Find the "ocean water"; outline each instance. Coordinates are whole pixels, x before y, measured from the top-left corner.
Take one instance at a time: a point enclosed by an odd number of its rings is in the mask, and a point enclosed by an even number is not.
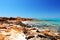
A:
[[[53,30],[60,32],[60,18],[36,18],[35,21],[29,21],[24,23],[26,23],[32,26],[32,27],[43,28],[47,28]]]
[[[44,22],[42,23],[45,23],[55,25],[60,26],[60,18],[38,18],[40,19],[36,18],[36,20],[43,20]]]
[[[39,22],[40,24],[39,25],[43,24],[41,25],[43,26],[43,25],[47,28],[50,27],[48,28],[59,32],[60,32],[60,18],[40,18],[35,20],[41,21]],[[48,27],[47,27],[47,26],[48,26]]]

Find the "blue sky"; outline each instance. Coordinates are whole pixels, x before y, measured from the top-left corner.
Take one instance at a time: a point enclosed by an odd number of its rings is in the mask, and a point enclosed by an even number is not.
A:
[[[12,16],[13,17],[17,17],[18,16],[23,17],[36,18],[60,18],[60,0],[0,0],[0,16],[4,16],[8,17]]]

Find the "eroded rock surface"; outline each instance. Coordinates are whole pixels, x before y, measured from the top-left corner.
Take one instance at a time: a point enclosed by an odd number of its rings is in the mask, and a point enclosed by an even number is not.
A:
[[[2,18],[1,16],[0,21],[0,40],[60,40],[60,33],[57,33],[52,30],[46,30],[44,29],[42,30],[28,26],[22,23],[21,21],[31,21],[33,19],[20,18],[11,18],[13,17],[9,18],[4,17]]]

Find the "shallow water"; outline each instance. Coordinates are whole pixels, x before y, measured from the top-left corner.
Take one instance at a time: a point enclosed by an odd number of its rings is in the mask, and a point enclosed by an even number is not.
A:
[[[29,21],[24,23],[27,24],[32,25],[32,27],[43,28],[44,27],[52,30],[59,31],[60,33],[60,17],[59,19],[57,18],[55,19],[36,19],[36,21]]]

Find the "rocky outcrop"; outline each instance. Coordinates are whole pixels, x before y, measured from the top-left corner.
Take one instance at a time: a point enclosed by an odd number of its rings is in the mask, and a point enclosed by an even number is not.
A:
[[[46,29],[41,30],[33,27],[31,27],[28,25],[23,24],[21,21],[31,21],[33,19],[29,20],[31,19],[19,18],[11,18],[13,17],[9,18],[3,17],[4,18],[0,18],[0,40],[60,40],[60,33],[57,32],[57,33],[52,30],[44,30]]]
[[[9,21],[14,20],[24,21],[28,21],[35,20],[30,18],[26,18],[16,17],[17,18],[12,17],[8,18],[9,17],[0,17],[0,21],[4,21],[11,20]]]

